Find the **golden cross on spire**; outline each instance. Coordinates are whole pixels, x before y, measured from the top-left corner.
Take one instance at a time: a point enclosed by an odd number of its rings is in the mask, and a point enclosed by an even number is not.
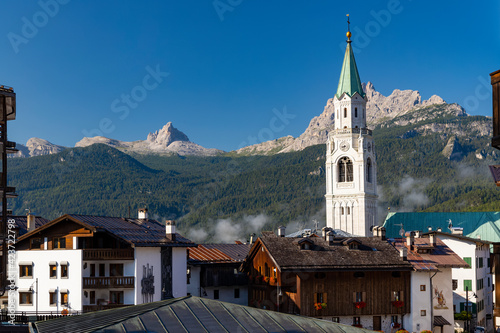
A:
[[[347,42],[349,43],[351,42],[350,38],[351,36],[350,27],[349,14],[346,14],[347,18],[348,28],[348,33],[347,31],[346,35],[348,39]]]

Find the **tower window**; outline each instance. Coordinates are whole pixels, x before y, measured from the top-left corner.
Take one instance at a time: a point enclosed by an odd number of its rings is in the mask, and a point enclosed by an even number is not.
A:
[[[344,207],[341,207],[341,215],[344,215]]]
[[[339,173],[338,182],[352,182],[353,180],[353,166],[352,162],[349,158],[345,157],[344,157],[339,160],[338,165],[338,169]]]
[[[344,108],[344,118],[348,117],[347,116],[347,108]]]
[[[358,117],[358,111],[356,107],[355,110],[355,117]]]
[[[350,215],[350,207],[347,207],[347,215]]]
[[[366,178],[367,182],[371,183],[372,181],[372,166],[371,159],[369,158],[367,159],[366,170]]]

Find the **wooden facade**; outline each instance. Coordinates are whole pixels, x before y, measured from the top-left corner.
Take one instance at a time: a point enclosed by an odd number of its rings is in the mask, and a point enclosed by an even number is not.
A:
[[[252,252],[253,256],[246,270],[249,276],[249,305],[289,313],[315,317],[359,316],[402,315],[410,313],[410,297],[411,271],[407,269],[402,271],[394,270],[370,270],[360,267],[355,270],[326,270],[312,267],[308,270],[295,271],[291,270],[281,271],[262,242],[257,242]],[[317,309],[316,303],[324,304],[321,309]]]

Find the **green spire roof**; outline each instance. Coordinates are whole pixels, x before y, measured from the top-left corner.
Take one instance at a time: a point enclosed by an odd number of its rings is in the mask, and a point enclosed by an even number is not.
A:
[[[350,41],[349,39],[348,41],[344,59],[338,87],[336,94],[338,99],[343,93],[347,93],[351,98],[357,91],[364,98],[365,94],[363,91],[356,64]]]

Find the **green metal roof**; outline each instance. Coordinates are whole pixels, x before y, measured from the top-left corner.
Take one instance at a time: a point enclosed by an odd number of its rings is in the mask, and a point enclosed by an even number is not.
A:
[[[338,99],[344,93],[351,97],[357,92],[364,98],[365,94],[362,88],[355,60],[350,41],[348,41],[344,59],[343,64],[336,95]]]
[[[434,230],[441,228],[443,232],[451,232],[448,228],[450,219],[453,227],[459,227],[463,228],[463,235],[468,237],[475,238],[479,236],[483,240],[494,242],[500,242],[500,212],[450,212],[428,213],[401,213],[397,212],[388,214],[383,226],[386,228],[386,236],[389,238],[395,238],[400,237],[399,233],[402,227],[405,231],[412,231],[419,230],[427,233],[429,226]]]
[[[101,311],[38,322],[31,324],[30,331],[37,333],[45,333],[64,332],[81,333],[86,332],[99,333],[154,332],[158,333],[165,332],[321,332],[344,333],[368,333],[372,331],[313,318],[287,314],[192,296],[179,298],[127,307]]]

